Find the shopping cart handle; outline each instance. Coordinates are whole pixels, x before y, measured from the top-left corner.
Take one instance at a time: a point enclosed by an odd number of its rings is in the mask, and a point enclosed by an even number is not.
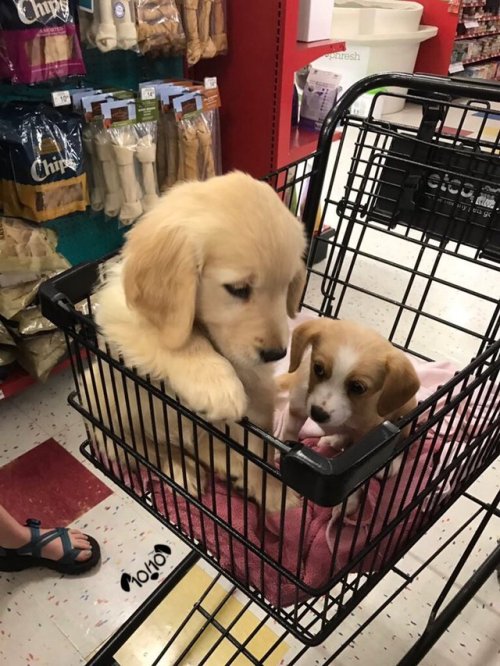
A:
[[[298,443],[290,443],[292,449],[281,457],[281,473],[284,482],[302,495],[320,506],[335,506],[344,500],[350,493],[387,463],[396,450],[402,432],[391,422],[387,421],[369,433],[346,451],[334,458],[327,458],[316,451]]]

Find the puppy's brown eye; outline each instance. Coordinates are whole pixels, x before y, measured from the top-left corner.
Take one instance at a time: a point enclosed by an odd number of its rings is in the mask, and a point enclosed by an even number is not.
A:
[[[323,378],[325,375],[325,370],[324,366],[320,363],[316,362],[313,366],[313,370],[315,374],[318,378]]]
[[[349,392],[355,395],[361,395],[367,390],[365,385],[358,381],[350,381],[348,387]]]
[[[241,285],[235,285],[227,284],[223,286],[230,295],[241,300],[249,300],[251,293],[251,286],[247,284]]]

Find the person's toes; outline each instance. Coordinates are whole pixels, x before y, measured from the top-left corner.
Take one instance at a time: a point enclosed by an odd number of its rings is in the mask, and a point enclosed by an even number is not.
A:
[[[92,549],[82,549],[78,554],[76,557],[77,562],[78,561],[83,561],[87,560],[91,557],[92,553]]]

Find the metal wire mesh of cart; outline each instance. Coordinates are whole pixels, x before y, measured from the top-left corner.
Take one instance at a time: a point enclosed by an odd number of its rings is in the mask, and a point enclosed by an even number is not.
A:
[[[396,345],[424,361],[449,359],[457,370],[398,424],[385,423],[337,457],[328,459],[303,444],[283,442],[247,422],[219,428],[204,421],[171,396],[162,383],[153,383],[122,364],[100,338],[90,317],[79,314],[72,304],[86,298],[90,307],[99,264],[79,266],[47,283],[41,293],[43,312],[65,330],[73,361],[75,390],[69,401],[86,419],[90,439],[81,450],[102,471],[203,556],[272,617],[307,645],[317,644],[330,634],[409,549],[500,453],[500,350],[499,331],[500,162],[499,139],[489,140],[484,129],[492,112],[490,101],[500,101],[499,90],[422,77],[390,75],[364,80],[346,94],[325,121],[317,154],[267,177],[289,207],[302,215],[312,240],[303,308],[320,316],[367,320]],[[348,110],[363,92],[391,85],[413,90],[411,100],[420,116],[416,127],[356,116]],[[362,493],[358,513],[347,516],[347,502],[354,492]],[[474,134],[461,131],[471,114],[481,114]],[[230,481],[236,469],[244,482],[236,490]],[[400,455],[403,464],[394,476],[390,462]],[[261,491],[252,498],[249,487],[258,478]],[[331,138],[341,125],[342,141],[332,146]],[[295,492],[301,495],[300,506],[288,506]],[[449,306],[436,308],[439,292]],[[480,101],[453,101],[468,94]],[[332,505],[338,520],[330,519]]]

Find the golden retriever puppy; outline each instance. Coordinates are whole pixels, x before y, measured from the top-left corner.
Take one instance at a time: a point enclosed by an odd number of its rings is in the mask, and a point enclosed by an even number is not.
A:
[[[303,261],[305,239],[302,225],[288,210],[270,186],[238,171],[202,182],[188,182],[175,187],[129,231],[120,261],[112,268],[96,293],[96,322],[113,355],[157,385],[165,381],[169,393],[178,395],[184,404],[220,428],[245,416],[266,431],[272,430],[275,391],[272,362],[285,356],[289,336],[287,316],[295,317],[304,288],[305,270]],[[173,411],[167,419],[161,402],[142,388],[137,389],[106,367],[94,368],[93,377],[86,376],[87,403],[105,427],[148,456],[157,442],[163,468],[170,476],[182,474],[191,492],[199,491],[193,460],[179,455],[179,445],[192,455],[195,447],[200,460],[221,476],[230,475],[237,486],[247,485],[249,495],[260,501],[262,489],[262,472],[252,463],[244,473],[242,455],[232,453],[228,464],[225,445],[212,439],[214,452],[210,454],[209,435],[199,428],[195,438],[192,425]],[[266,507],[273,510],[280,507],[282,486],[274,477],[268,477]],[[258,437],[250,436],[247,443],[252,452],[262,457],[264,446]],[[231,437],[241,443],[246,435],[240,425],[231,425]],[[96,433],[97,442],[102,442],[102,434]]]
[[[374,330],[355,322],[321,318],[302,323],[293,331],[292,340],[289,373],[277,378],[277,384],[282,389],[289,389],[290,395],[283,440],[296,440],[303,424],[309,417],[318,424],[325,434],[320,443],[341,450],[354,444],[370,431],[385,421],[396,421],[416,407],[416,396],[420,383],[412,364],[405,355]],[[401,459],[397,458],[391,463],[389,476],[396,474],[400,467]],[[359,498],[351,495],[348,513],[356,509]]]

